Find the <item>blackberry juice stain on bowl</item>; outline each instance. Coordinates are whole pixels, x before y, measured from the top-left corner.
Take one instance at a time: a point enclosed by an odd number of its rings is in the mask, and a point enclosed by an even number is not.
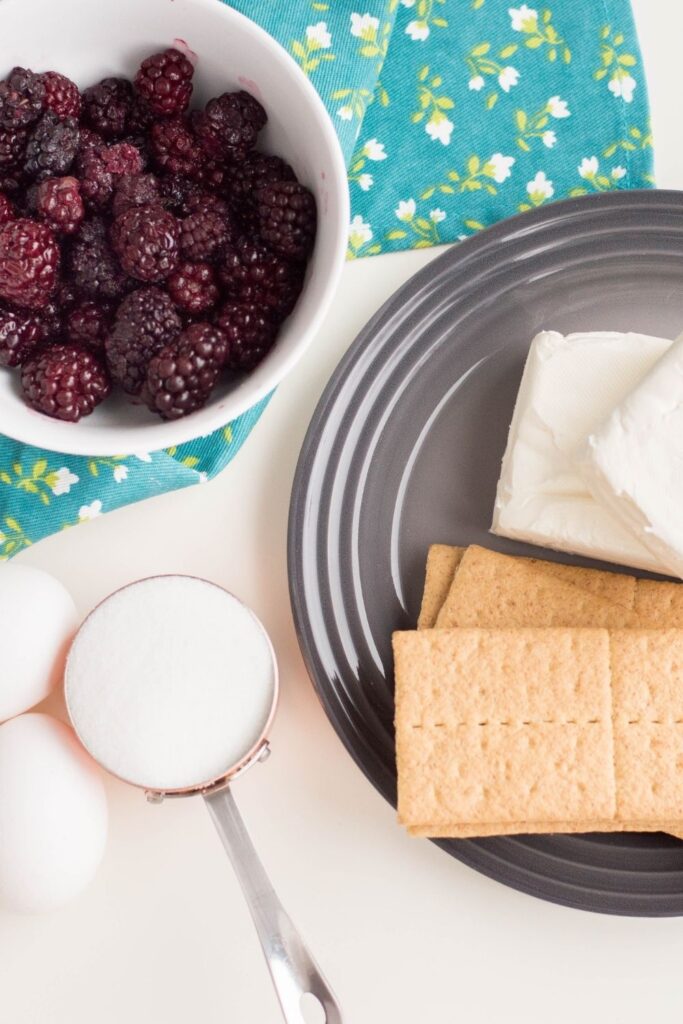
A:
[[[219,428],[268,396],[310,345],[334,292],[344,260],[348,215],[348,194],[344,163],[332,123],[313,86],[281,47],[249,19],[213,0],[148,0],[142,7],[133,0],[93,13],[79,0],[65,0],[58,12],[49,0],[4,0],[0,8],[0,37],[12,41],[0,49],[0,361],[0,431],[18,440],[75,454],[135,453],[177,444]],[[77,40],[66,38],[64,24],[78,25]]]
[[[144,59],[134,79],[107,77],[83,91],[65,75],[15,67],[0,84],[0,150],[5,154],[0,181],[0,364],[20,368],[24,400],[38,412],[73,423],[88,415],[118,387],[164,419],[177,419],[205,406],[222,372],[250,372],[266,356],[302,290],[305,267],[314,245],[317,219],[315,199],[284,159],[255,150],[268,115],[258,100],[246,91],[227,92],[190,111],[195,66],[179,49],[170,48]]]

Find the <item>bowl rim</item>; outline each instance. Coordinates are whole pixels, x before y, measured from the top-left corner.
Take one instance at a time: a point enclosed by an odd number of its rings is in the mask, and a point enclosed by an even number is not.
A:
[[[0,433],[15,441],[44,449],[77,456],[119,456],[124,448],[127,455],[145,454],[202,438],[234,421],[268,397],[290,373],[311,345],[328,311],[337,288],[346,256],[346,239],[350,214],[350,203],[346,164],[337,133],[329,113],[316,89],[287,50],[262,27],[221,0],[180,0],[184,4],[207,10],[222,10],[219,15],[253,35],[272,56],[299,80],[299,85],[319,114],[319,127],[330,155],[333,173],[328,185],[338,193],[338,209],[330,228],[331,235],[339,239],[327,277],[320,285],[320,297],[290,352],[275,371],[256,384],[248,377],[228,400],[230,410],[210,405],[184,418],[120,428],[114,425],[88,430],[88,417],[75,425],[52,419],[36,411],[17,426],[0,421]]]

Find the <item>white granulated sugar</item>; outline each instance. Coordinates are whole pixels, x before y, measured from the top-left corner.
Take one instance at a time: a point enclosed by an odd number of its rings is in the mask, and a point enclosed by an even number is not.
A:
[[[249,752],[267,723],[274,698],[276,669],[269,641],[255,616],[235,598],[214,584],[187,577],[170,576],[141,581],[114,594],[93,612],[76,638],[67,662],[66,696],[73,723],[84,745],[105,768],[127,781],[155,790],[190,788],[221,776]]]

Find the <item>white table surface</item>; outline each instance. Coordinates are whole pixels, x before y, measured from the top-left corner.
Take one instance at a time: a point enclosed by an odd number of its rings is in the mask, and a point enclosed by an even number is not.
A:
[[[235,785],[236,796],[280,895],[317,955],[342,1002],[345,1024],[410,1024],[505,1021],[602,1022],[679,1021],[682,1009],[683,919],[645,920],[611,918],[568,910],[521,895],[473,872],[426,842],[408,838],[395,823],[394,814],[351,761],[317,703],[298,650],[289,607],[285,547],[288,500],[298,452],[317,398],[338,360],[366,320],[395,288],[437,253],[433,251],[379,257],[346,267],[338,298],[316,344],[294,376],[281,387],[239,458],[214,482],[125,509],[45,541],[20,559],[54,573],[70,587],[83,613],[118,585],[158,571],[189,573],[212,578],[242,596],[264,620],[278,651],[284,687],[270,761]],[[0,1022],[8,1024],[280,1024],[281,1019],[244,903],[201,800],[148,806],[138,792],[108,780],[111,814],[108,850],[98,877],[79,899],[61,911],[35,918],[0,913]],[[680,41],[683,36],[683,8],[669,0],[633,0],[650,81],[660,186],[683,188],[683,126],[681,122]]]

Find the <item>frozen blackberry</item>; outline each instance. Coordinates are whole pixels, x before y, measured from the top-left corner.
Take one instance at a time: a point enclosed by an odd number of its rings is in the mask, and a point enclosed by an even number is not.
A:
[[[227,337],[229,344],[229,365],[231,369],[247,371],[254,369],[262,360],[272,347],[276,337],[277,329],[274,323],[261,307],[247,303],[225,303],[215,321]]]
[[[101,148],[106,144],[102,136],[91,128],[81,125],[80,132],[78,156],[93,148]]]
[[[188,215],[196,213],[210,211],[218,214],[227,219],[230,218],[231,209],[227,201],[214,193],[207,191],[203,189],[199,189],[188,197],[186,205]]]
[[[136,90],[147,102],[154,113],[160,116],[176,116],[181,114],[188,108],[193,87],[192,82],[194,67],[184,54],[173,47],[163,52],[155,54],[144,60],[134,80]]]
[[[193,115],[193,128],[205,151],[212,157],[237,160],[243,158],[256,142],[258,134],[267,121],[266,112],[259,102],[249,93],[244,90],[232,93],[226,93],[209,101],[204,110]]]
[[[302,289],[303,283],[303,271],[300,265],[288,261],[272,252],[262,243],[245,238],[236,243],[227,245],[218,267],[219,278],[223,284],[228,298],[236,302],[256,305],[274,319],[282,319],[291,312]]]
[[[105,223],[101,218],[94,218],[83,224],[80,231],[71,245],[70,268],[73,283],[81,295],[88,298],[113,300],[122,297],[129,287],[129,280],[120,265],[109,243]]]
[[[317,215],[315,199],[310,191],[304,186],[295,181],[284,181],[271,183],[257,189],[254,195],[260,235],[273,251],[291,259],[300,260],[307,259],[312,249],[316,232]]]
[[[158,117],[151,108],[145,99],[139,95],[135,95],[128,120],[127,131],[133,135],[146,136]]]
[[[117,310],[113,328],[105,340],[105,351],[112,379],[128,393],[134,395],[139,393],[144,383],[149,361],[160,349],[175,342],[182,329],[182,322],[168,294],[158,288],[153,287],[137,290],[126,297]]]
[[[27,219],[16,219],[0,227],[0,298],[21,308],[39,309],[45,306],[56,287],[60,260],[60,250],[52,230],[46,225]]]
[[[51,111],[46,111],[37,123],[29,137],[25,155],[24,169],[29,176],[39,180],[51,176],[58,176],[66,174],[70,168],[77,154],[79,143],[79,124],[74,118],[61,118]]]
[[[197,173],[197,179],[205,190],[221,194],[225,193],[229,186],[230,180],[230,167],[227,162],[215,159],[205,159],[201,164]]]
[[[186,175],[192,177],[198,172],[202,159],[202,153],[195,138],[180,118],[173,118],[163,121],[159,121],[153,125],[150,134],[150,149],[152,157],[157,166],[168,173]]]
[[[62,118],[71,117],[80,119],[82,105],[80,92],[77,85],[67,77],[56,72],[50,71],[40,75],[44,87],[43,108],[51,111]]]
[[[71,422],[76,422],[93,411],[96,406],[108,396],[111,386],[106,367],[101,359],[93,352],[79,346],[59,344],[40,349],[23,364],[21,376],[22,386],[26,403],[38,411],[55,418]]]
[[[214,307],[218,299],[219,294],[214,271],[210,264],[185,262],[180,264],[177,270],[169,277],[167,285],[170,296],[176,306],[182,311],[195,316],[206,312]]]
[[[43,340],[44,336],[44,327],[36,316],[26,312],[13,311],[6,307],[0,305],[0,366],[14,367],[22,364]]]
[[[124,174],[116,182],[112,206],[112,216],[116,218],[131,208],[151,204],[158,204],[161,200],[159,181],[154,174]]]
[[[210,260],[218,257],[232,236],[231,224],[226,216],[209,208],[200,209],[196,212],[192,213],[181,221],[180,247],[183,257],[191,261],[201,261]]]
[[[16,219],[16,214],[13,206],[8,197],[4,195],[4,193],[0,192],[0,227],[12,220]]]
[[[97,350],[104,350],[104,344],[110,328],[112,319],[112,304],[87,300],[80,303],[71,310],[66,319],[66,335],[69,343],[83,346]]]
[[[132,208],[117,218],[113,224],[111,234],[112,244],[126,273],[138,280],[148,282],[160,282],[169,276],[176,268],[179,258],[180,225],[177,219],[160,205],[150,205]]]
[[[230,196],[231,202],[244,216],[252,205],[254,192],[263,186],[282,181],[296,181],[296,176],[291,166],[279,157],[259,152],[252,152],[244,160],[237,163],[231,168],[230,187]]]
[[[57,342],[63,340],[65,319],[65,312],[59,303],[57,291],[45,306],[40,310],[38,315],[44,330],[44,340],[49,343]]]
[[[74,177],[49,178],[39,185],[36,192],[35,205],[38,216],[45,220],[55,232],[63,234],[74,234],[80,226],[85,216],[85,210],[78,180]]]
[[[143,159],[137,147],[127,142],[120,142],[105,147],[100,151],[106,170],[117,178],[123,175],[137,175],[141,173],[143,168]]]
[[[126,79],[109,77],[85,90],[83,94],[83,118],[85,122],[107,140],[120,138],[125,134],[133,106],[133,90],[130,82]]]
[[[76,163],[76,172],[80,181],[81,193],[88,207],[93,210],[103,210],[110,204],[114,190],[114,176],[107,169],[101,153],[105,147],[93,145],[79,153]]]
[[[181,175],[169,175],[161,177],[160,188],[162,203],[165,207],[178,216],[184,216],[189,213],[188,203],[192,197],[203,191],[198,182]]]
[[[191,326],[184,331],[173,345],[164,347],[150,361],[144,391],[144,398],[150,408],[166,420],[178,419],[201,408],[206,404],[219,377],[228,353],[226,337],[218,328],[206,323],[199,323]]]
[[[37,120],[42,111],[45,88],[40,76],[27,69],[15,67],[10,73],[6,80],[0,83],[0,126],[11,129],[18,129],[25,128]]]
[[[28,129],[4,128],[0,126],[0,175],[4,172],[10,172],[22,166],[24,162],[26,147],[28,140]]]

